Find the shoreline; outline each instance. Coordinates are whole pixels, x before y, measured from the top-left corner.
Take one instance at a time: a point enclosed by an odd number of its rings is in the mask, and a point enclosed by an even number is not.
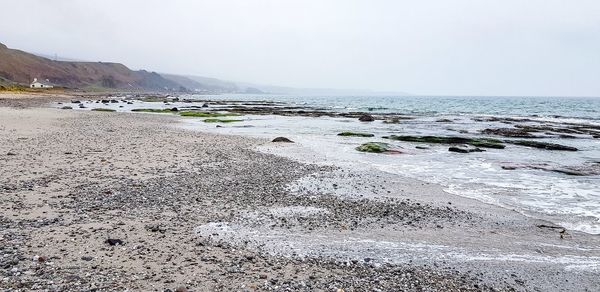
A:
[[[258,145],[271,145],[268,140],[206,133],[179,129],[177,118],[155,115],[69,111],[35,106],[29,109],[0,109],[0,129],[3,133],[0,153],[4,162],[0,179],[4,188],[1,240],[5,244],[2,273],[4,284],[13,289],[41,288],[78,289],[87,288],[149,290],[175,289],[185,285],[190,291],[259,289],[282,289],[307,290],[322,289],[439,290],[457,291],[502,290],[582,290],[598,286],[599,237],[569,230],[569,238],[560,239],[557,229],[535,227],[545,223],[525,218],[512,211],[443,192],[437,185],[371,172],[367,173],[300,163],[255,150]],[[126,244],[113,246],[104,242],[108,238],[122,239]],[[422,246],[449,247],[436,253],[431,249],[417,250]],[[564,265],[580,260],[582,265],[565,270]],[[372,239],[362,245],[348,240],[353,238]],[[215,223],[228,225],[229,229],[211,229]],[[403,260],[382,256],[392,252]],[[309,251],[307,256],[297,256],[302,249]],[[286,243],[294,243],[295,249],[286,249]],[[81,276],[84,272],[91,273],[90,280]],[[405,244],[404,250],[390,243]],[[352,247],[344,254],[343,246]]]

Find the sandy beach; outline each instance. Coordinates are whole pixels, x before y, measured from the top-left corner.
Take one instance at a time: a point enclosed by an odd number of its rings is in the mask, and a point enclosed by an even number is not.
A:
[[[275,154],[287,151],[298,151],[297,145],[239,136],[215,134],[181,128],[181,117],[150,114],[64,110],[47,106],[51,101],[70,100],[69,96],[32,96],[2,94],[0,100],[0,291],[50,290],[74,291],[393,291],[596,291],[600,284],[600,237],[563,228],[510,210],[449,194],[436,184],[374,171],[303,163]]]

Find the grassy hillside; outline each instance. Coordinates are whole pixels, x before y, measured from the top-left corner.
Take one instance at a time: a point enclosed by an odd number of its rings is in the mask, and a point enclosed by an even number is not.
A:
[[[53,83],[60,86],[77,88],[96,87],[115,89],[150,90],[178,90],[182,86],[175,82],[164,78],[157,73],[144,71],[132,71],[124,65],[119,63],[54,61],[46,58],[37,56],[23,51],[8,48],[0,43],[0,78],[22,84],[29,84],[35,78],[49,80]]]

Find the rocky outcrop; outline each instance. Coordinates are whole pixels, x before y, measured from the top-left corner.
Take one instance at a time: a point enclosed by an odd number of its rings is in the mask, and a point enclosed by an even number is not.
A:
[[[578,151],[578,149],[574,147],[568,146],[563,145],[559,144],[543,142],[527,140],[507,140],[504,142],[508,143],[521,146],[530,147],[549,150],[568,151]]]
[[[470,138],[466,137],[446,136],[409,136],[391,135],[391,136],[382,137],[384,138],[394,140],[410,142],[416,142],[438,144],[464,144],[471,145],[477,147],[490,148],[501,149],[505,148],[501,141],[496,139],[482,138]]]
[[[448,151],[452,152],[461,153],[465,153],[480,152],[484,152],[485,150],[475,147],[476,148],[468,147],[462,147],[452,146],[454,147],[449,147]]]
[[[374,134],[366,133],[356,132],[352,132],[346,131],[348,132],[342,132],[338,134],[338,136],[353,137],[374,137]]]

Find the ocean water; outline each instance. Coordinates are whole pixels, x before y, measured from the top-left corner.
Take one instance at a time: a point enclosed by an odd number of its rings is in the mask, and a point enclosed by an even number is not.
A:
[[[293,139],[302,150],[282,151],[278,154],[302,161],[353,167],[369,168],[440,184],[450,193],[471,198],[512,209],[525,215],[547,220],[571,229],[600,235],[600,175],[577,176],[529,168],[506,170],[502,166],[527,165],[544,165],[556,168],[573,167],[588,168],[597,167],[600,162],[600,139],[587,135],[577,135],[577,138],[555,137],[535,140],[577,147],[580,152],[553,151],[509,145],[504,149],[488,149],[484,152],[464,154],[448,152],[448,145],[427,145],[429,149],[416,149],[425,144],[386,140],[381,137],[392,134],[401,135],[429,135],[481,137],[480,131],[487,128],[501,128],[512,127],[516,124],[566,126],[573,124],[600,126],[600,98],[546,97],[488,97],[318,96],[240,95],[226,95],[212,96],[199,95],[184,97],[201,100],[222,100],[271,101],[341,112],[365,111],[375,113],[395,113],[412,116],[412,120],[403,120],[397,124],[387,124],[380,121],[365,123],[350,118],[269,116],[247,115],[240,118],[245,121],[217,126],[198,119],[182,119],[186,127],[203,131],[270,138],[284,136]],[[405,153],[396,155],[361,153],[354,149],[362,143],[371,141],[388,142]],[[117,110],[126,111],[130,108],[188,106],[184,102],[169,105],[137,102]],[[338,137],[338,133],[343,131],[358,131],[376,134],[374,138]],[[487,119],[490,117],[512,118],[518,122]]]

